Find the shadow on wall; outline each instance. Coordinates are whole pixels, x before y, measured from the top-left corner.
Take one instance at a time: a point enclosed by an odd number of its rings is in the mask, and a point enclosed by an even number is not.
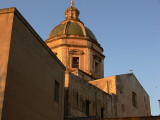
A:
[[[80,117],[85,119],[85,118],[89,119],[90,118],[94,119],[97,118],[113,118],[115,115],[116,117],[116,109],[115,102],[116,98],[114,94],[113,95],[109,95],[109,94],[105,92],[93,85],[84,80],[84,79],[77,76],[71,73],[69,73],[68,81],[68,87],[65,87],[65,118],[75,118],[73,119]],[[93,94],[90,94],[91,93]]]

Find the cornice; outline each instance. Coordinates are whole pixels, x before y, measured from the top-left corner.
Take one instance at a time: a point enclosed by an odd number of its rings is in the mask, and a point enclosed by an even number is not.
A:
[[[94,51],[99,54],[100,54],[101,57],[105,58],[105,56],[101,53],[96,50],[92,47],[88,45],[75,45],[65,44],[61,44],[53,47],[51,47],[51,49],[55,49],[56,48],[65,46],[68,47],[75,47],[84,48],[88,48]]]
[[[74,40],[76,39],[83,40],[81,39],[89,41],[95,44],[103,51],[104,51],[100,44],[96,41],[93,39],[91,39],[85,36],[78,36],[70,37],[69,35],[65,34],[63,35],[61,35],[57,37],[49,39],[48,39],[44,42],[47,43],[59,40],[60,39],[74,39]]]
[[[8,8],[0,9],[0,14],[13,13],[16,11],[17,11],[15,7],[10,7],[12,8]]]

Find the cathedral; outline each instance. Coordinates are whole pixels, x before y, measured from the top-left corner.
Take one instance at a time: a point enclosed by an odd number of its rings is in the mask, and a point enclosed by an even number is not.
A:
[[[73,5],[75,4],[71,0],[71,5],[65,12],[65,20],[63,21],[57,26],[53,29],[49,35],[47,40],[45,42],[53,52],[66,67],[65,80],[65,101],[64,116],[65,118],[84,117],[93,116],[91,117],[107,118],[124,117],[143,116],[147,116],[151,115],[150,111],[150,107],[149,96],[140,84],[137,79],[133,73],[126,74],[113,76],[104,78],[104,61],[105,57],[103,54],[103,49],[93,33],[79,18],[80,11]]]
[[[107,118],[105,119],[114,118],[136,117],[147,116],[151,116],[149,96],[137,79],[133,72],[125,74],[111,76],[104,78],[104,62],[105,56],[103,53],[103,49],[95,35],[79,18],[80,11],[74,6],[73,0],[72,0],[71,5],[65,12],[65,19],[50,32],[48,39],[44,42],[36,32],[19,12],[16,8],[8,8],[0,10],[0,86],[0,120],[58,120],[80,118],[84,118],[88,119],[93,118]]]

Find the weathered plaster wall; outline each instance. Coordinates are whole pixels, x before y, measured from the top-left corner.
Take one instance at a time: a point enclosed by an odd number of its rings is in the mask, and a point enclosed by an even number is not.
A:
[[[107,93],[112,94],[110,95],[115,94],[115,96],[117,92],[116,89],[116,76],[110,76],[112,77],[102,78],[104,79],[99,79],[91,81],[88,82],[95,86]]]
[[[65,93],[69,95],[67,95],[68,101],[66,101],[65,105],[68,105],[68,111],[65,112],[68,112],[68,117],[86,117],[86,100],[88,100],[90,102],[89,107],[89,116],[97,116],[101,117],[101,108],[105,109],[104,110],[103,117],[106,118],[110,117],[115,117],[115,112],[113,108],[114,104],[112,96],[102,91],[89,83],[85,81],[81,78],[71,73],[67,73],[65,74],[69,74],[68,81],[69,81],[68,88],[66,86],[67,93]]]
[[[119,111],[118,113],[118,117],[130,117],[145,116],[149,116],[151,115],[150,106],[150,102],[149,97],[145,90],[144,89],[138,81],[134,74],[125,74],[123,75],[118,75],[116,79],[117,87],[117,110]],[[136,93],[136,106],[133,106],[132,98],[132,94],[133,92]]]
[[[88,81],[93,85],[94,85],[105,92],[111,94],[115,94],[116,96],[114,97],[116,97],[115,101],[114,101],[116,105],[115,110],[117,111],[116,113],[118,118],[121,117],[129,117],[146,116],[150,116],[151,114],[150,107],[149,96],[133,74],[123,74],[125,75],[120,75],[108,77],[103,79],[93,80],[95,81]],[[137,107],[133,106],[132,98],[132,94],[133,92],[136,93],[136,106]]]
[[[10,11],[13,11],[13,9],[1,9],[0,12],[0,119],[1,119],[3,103],[5,87],[6,82],[7,70],[9,54],[10,44],[12,28],[13,18],[13,13]]]
[[[51,51],[31,27],[20,14],[17,10],[14,13],[14,17],[12,33],[10,49],[8,66],[6,82],[6,88],[5,92],[2,119],[5,120],[63,120],[64,92],[64,76],[65,68],[55,55]],[[54,90],[55,80],[60,84],[59,93],[59,101],[58,103],[54,101]]]

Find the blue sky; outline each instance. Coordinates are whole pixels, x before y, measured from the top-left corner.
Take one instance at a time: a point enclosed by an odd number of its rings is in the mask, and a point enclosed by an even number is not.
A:
[[[91,29],[97,38],[99,42],[104,49],[105,61],[105,77],[121,74],[129,73],[131,68],[132,69],[137,78],[144,88],[148,93],[150,97],[152,115],[156,115],[160,114],[157,100],[160,99],[160,0],[75,0],[75,6],[79,9],[80,13],[80,20],[84,22],[85,26]],[[0,8],[16,7],[25,18],[42,38],[44,40],[46,40],[51,30],[62,21],[63,21],[65,17],[64,12],[70,5],[70,0],[1,0],[0,4]]]

